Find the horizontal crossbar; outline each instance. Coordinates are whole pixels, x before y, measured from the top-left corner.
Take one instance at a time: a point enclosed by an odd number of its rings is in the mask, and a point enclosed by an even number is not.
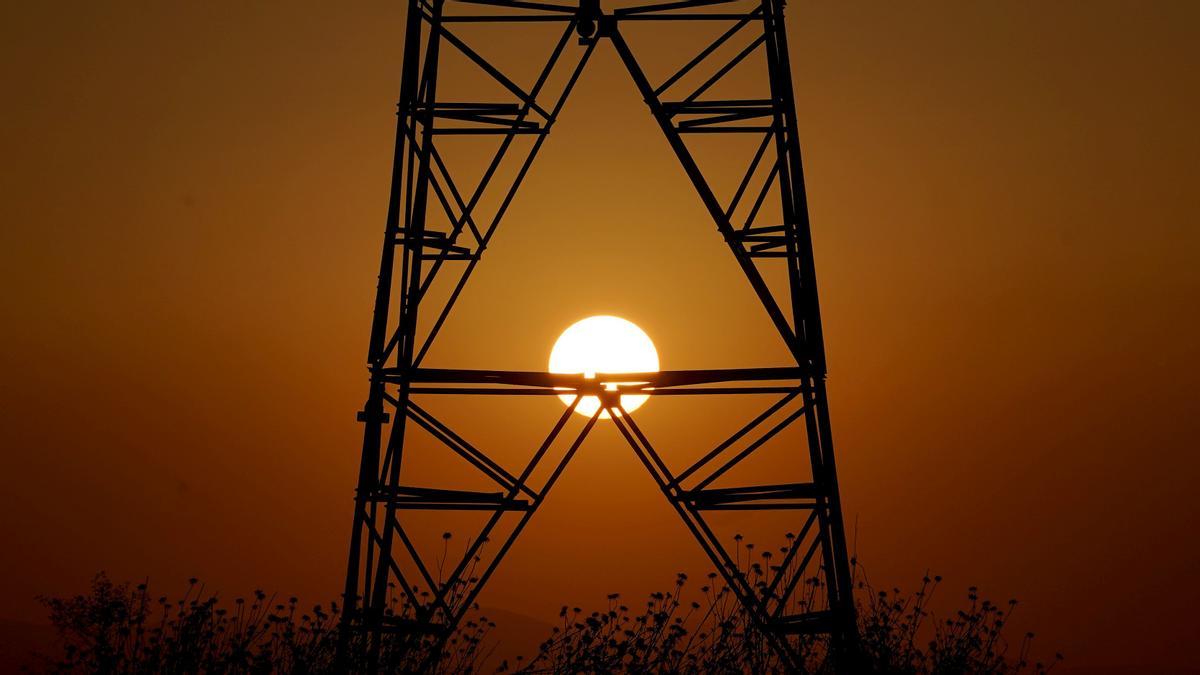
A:
[[[835,616],[832,611],[824,610],[783,617],[772,622],[767,626],[775,632],[788,635],[803,634],[814,634],[829,633],[833,629]]]
[[[649,393],[666,388],[683,387],[723,383],[784,381],[799,382],[805,379],[808,371],[800,366],[701,370],[680,370],[643,373],[599,373],[590,378],[583,375],[545,372],[418,368],[414,369],[387,368],[380,370],[383,380],[390,383],[427,384],[485,385],[541,388],[562,393],[573,391],[599,392],[612,385],[622,391],[643,391]]]
[[[754,503],[772,500],[786,500],[815,499],[824,495],[814,483],[794,483],[788,484],[736,487],[730,488],[714,488],[684,491],[677,497],[681,501],[688,502],[698,508],[703,508],[741,503]]]
[[[480,387],[439,386],[416,386],[409,389],[410,394],[466,395],[544,396],[570,395],[577,392],[587,395],[591,393],[585,388],[555,388]],[[796,392],[796,386],[762,386],[674,388],[642,389],[637,386],[618,386],[618,390],[628,394],[662,396],[728,395],[738,394],[786,394]]]
[[[506,498],[501,492],[482,492],[406,486],[391,488],[383,488],[372,491],[365,496],[367,500],[389,504],[400,509],[444,510],[526,511],[532,508],[527,500]]]

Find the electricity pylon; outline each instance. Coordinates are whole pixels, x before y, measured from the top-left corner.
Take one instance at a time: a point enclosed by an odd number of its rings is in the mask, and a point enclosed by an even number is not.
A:
[[[798,663],[797,635],[828,635],[833,650],[845,650],[856,641],[851,576],[836,476],[825,382],[826,368],[782,0],[681,0],[602,9],[598,0],[581,0],[575,5],[527,0],[409,0],[392,182],[369,348],[370,389],[360,420],[365,431],[345,586],[343,631],[364,633],[355,643],[376,650],[383,633],[425,634],[444,640],[456,626],[605,411],[750,616],[787,663]],[[792,366],[585,376],[540,372],[426,368],[422,362],[478,263],[596,47],[613,47],[793,360]],[[620,394],[770,396],[767,409],[686,468],[672,469],[621,403]],[[575,396],[521,470],[510,471],[431,414],[423,400],[447,396],[564,395]],[[746,510],[794,514],[796,526],[780,562],[754,581],[709,524],[710,512]],[[488,521],[447,575],[433,574],[406,530],[406,516],[413,511],[483,511]],[[536,78],[523,83],[477,51],[462,34],[479,24],[499,24],[510,41],[523,26],[550,24],[562,28]],[[482,491],[408,484],[400,473],[407,437],[426,432],[496,486]],[[714,487],[714,483],[790,425],[802,422],[807,444],[794,450],[794,461],[810,470],[811,479],[800,482]],[[621,30],[636,23],[658,29],[714,27],[712,40],[683,58],[670,77],[653,83]],[[721,196],[689,145],[711,134],[748,143],[750,162],[731,194]],[[456,100],[444,95],[438,63],[450,56],[469,64],[497,95],[486,100]],[[476,186],[459,182],[443,152],[450,137],[460,144],[478,142],[486,167]],[[578,430],[566,431],[582,396],[599,396],[602,405]],[[436,277],[449,277],[451,292],[435,304],[427,292]],[[802,601],[802,582],[813,581],[822,602]],[[756,92],[722,95],[736,78]],[[786,278],[780,292],[767,278]],[[515,158],[507,175],[498,167]],[[391,594],[404,598],[401,612]]]

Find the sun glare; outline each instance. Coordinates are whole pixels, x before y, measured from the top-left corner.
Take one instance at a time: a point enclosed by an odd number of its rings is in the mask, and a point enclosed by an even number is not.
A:
[[[560,335],[550,354],[549,371],[553,373],[582,374],[589,378],[599,374],[655,372],[659,370],[658,354],[649,336],[635,324],[620,317],[601,315],[587,318],[573,324]],[[601,407],[597,396],[584,396],[574,411],[589,418]],[[621,406],[631,413],[646,402],[648,395],[621,395]],[[568,405],[574,400],[574,395],[559,395],[560,399]],[[600,418],[609,419],[608,411],[603,411]]]

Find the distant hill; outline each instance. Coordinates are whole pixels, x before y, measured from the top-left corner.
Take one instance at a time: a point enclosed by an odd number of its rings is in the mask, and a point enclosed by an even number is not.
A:
[[[36,653],[49,654],[55,650],[57,643],[56,633],[51,625],[21,621],[0,619],[0,673],[13,673],[23,671],[42,672],[44,663],[36,657]]]
[[[488,672],[496,667],[504,660],[508,660],[510,664],[515,663],[516,656],[522,656],[528,661],[537,653],[538,645],[549,637],[553,627],[551,623],[522,614],[498,608],[482,607],[479,613],[495,623],[496,627],[490,634],[486,641],[484,651],[495,648],[490,657],[481,664],[481,672]]]
[[[1081,664],[1079,668],[1061,668],[1062,675],[1200,675],[1200,668],[1157,668],[1152,665],[1094,665],[1090,667]],[[1061,670],[1056,668],[1055,673]]]

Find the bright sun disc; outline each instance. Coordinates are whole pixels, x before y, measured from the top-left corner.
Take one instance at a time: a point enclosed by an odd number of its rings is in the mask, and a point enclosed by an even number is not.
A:
[[[648,335],[633,323],[619,317],[600,315],[578,321],[563,332],[554,345],[549,360],[549,371],[553,373],[582,374],[589,378],[598,373],[638,373],[657,372],[659,368],[657,351]],[[590,417],[601,407],[597,396],[585,396],[580,401],[574,412]],[[621,395],[621,407],[631,412],[641,406],[649,397],[645,395]],[[568,406],[574,399],[574,394],[558,396]],[[603,411],[600,418],[609,419],[608,411]],[[622,382],[618,384],[634,384]]]

